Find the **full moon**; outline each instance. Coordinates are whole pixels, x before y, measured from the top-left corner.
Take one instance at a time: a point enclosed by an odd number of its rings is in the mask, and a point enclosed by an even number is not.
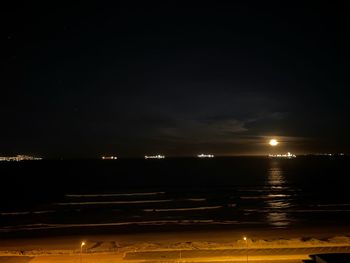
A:
[[[269,142],[269,143],[271,146],[275,146],[278,145],[279,142],[275,139],[271,139]]]

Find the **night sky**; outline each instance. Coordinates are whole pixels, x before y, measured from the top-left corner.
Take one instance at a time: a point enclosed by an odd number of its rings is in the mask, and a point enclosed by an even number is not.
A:
[[[0,108],[1,118],[0,141],[0,155],[19,154],[31,154],[44,157],[98,157],[104,154],[133,157],[159,153],[169,156],[189,156],[203,152],[219,155],[266,154],[272,149],[266,142],[273,136],[281,141],[278,150],[282,152],[290,151],[295,153],[350,152],[349,94],[350,16],[348,8],[322,1],[282,4],[278,2],[267,2],[234,1],[230,4],[222,4],[218,1],[196,4],[181,4],[176,1],[165,1],[161,4],[141,4],[131,1],[100,3],[71,1],[69,5],[53,1],[45,5],[27,1],[26,5],[15,4],[1,8],[1,85]]]

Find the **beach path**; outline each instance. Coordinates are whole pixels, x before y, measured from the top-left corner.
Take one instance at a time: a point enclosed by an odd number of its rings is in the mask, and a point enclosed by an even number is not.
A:
[[[28,262],[33,259],[33,257],[23,256],[0,256],[0,263],[24,263]]]
[[[75,255],[52,255],[48,256],[38,256],[34,257],[20,256],[6,256],[0,257],[0,263],[24,263],[28,262],[33,263],[54,263],[58,262],[71,263],[97,263],[95,262],[104,263],[122,263],[122,258],[114,255],[91,255],[83,257],[81,261],[79,256]],[[253,260],[249,262],[268,263],[299,263],[303,262],[299,259],[272,259],[266,260],[262,258],[258,260]],[[195,263],[233,263],[245,263],[246,261],[245,259],[239,260],[241,259],[228,259],[230,260],[208,261],[192,261]],[[163,263],[168,263],[172,262],[174,263],[178,263],[178,261],[163,261]],[[142,262],[147,262],[154,263],[154,261],[139,261]],[[162,261],[157,261],[158,263],[162,263]],[[134,261],[134,263],[138,263],[138,261]],[[190,260],[185,262],[191,262]]]
[[[29,262],[31,263],[56,263],[60,262],[69,263],[97,263],[95,262],[104,263],[120,263],[123,261],[121,257],[116,255],[104,255],[98,254],[100,255],[86,255],[82,257],[82,260],[79,255],[58,255],[42,256],[38,256]]]

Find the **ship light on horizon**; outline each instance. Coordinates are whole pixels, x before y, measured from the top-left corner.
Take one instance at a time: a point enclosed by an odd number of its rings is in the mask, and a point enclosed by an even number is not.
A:
[[[214,158],[214,155],[210,154],[200,154],[196,156],[199,158]]]
[[[147,159],[163,159],[166,157],[163,155],[157,154],[159,155],[149,155],[151,156],[145,155],[144,158]]]
[[[269,154],[269,157],[276,158],[287,158],[289,159],[298,157],[296,155],[289,152],[285,153],[287,154]]]
[[[15,156],[10,156],[0,157],[0,161],[30,161],[37,160],[41,160],[44,159],[40,157],[36,157],[25,155],[17,155]]]
[[[115,160],[119,158],[116,156],[102,156],[102,159],[105,160]]]

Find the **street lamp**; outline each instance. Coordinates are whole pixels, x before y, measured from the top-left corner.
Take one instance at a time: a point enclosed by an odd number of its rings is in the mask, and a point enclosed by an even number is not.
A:
[[[80,247],[80,263],[82,263],[82,254],[83,248],[86,244],[85,241],[82,241]]]
[[[243,239],[246,243],[246,262],[248,263],[248,242],[247,237],[244,236]]]

